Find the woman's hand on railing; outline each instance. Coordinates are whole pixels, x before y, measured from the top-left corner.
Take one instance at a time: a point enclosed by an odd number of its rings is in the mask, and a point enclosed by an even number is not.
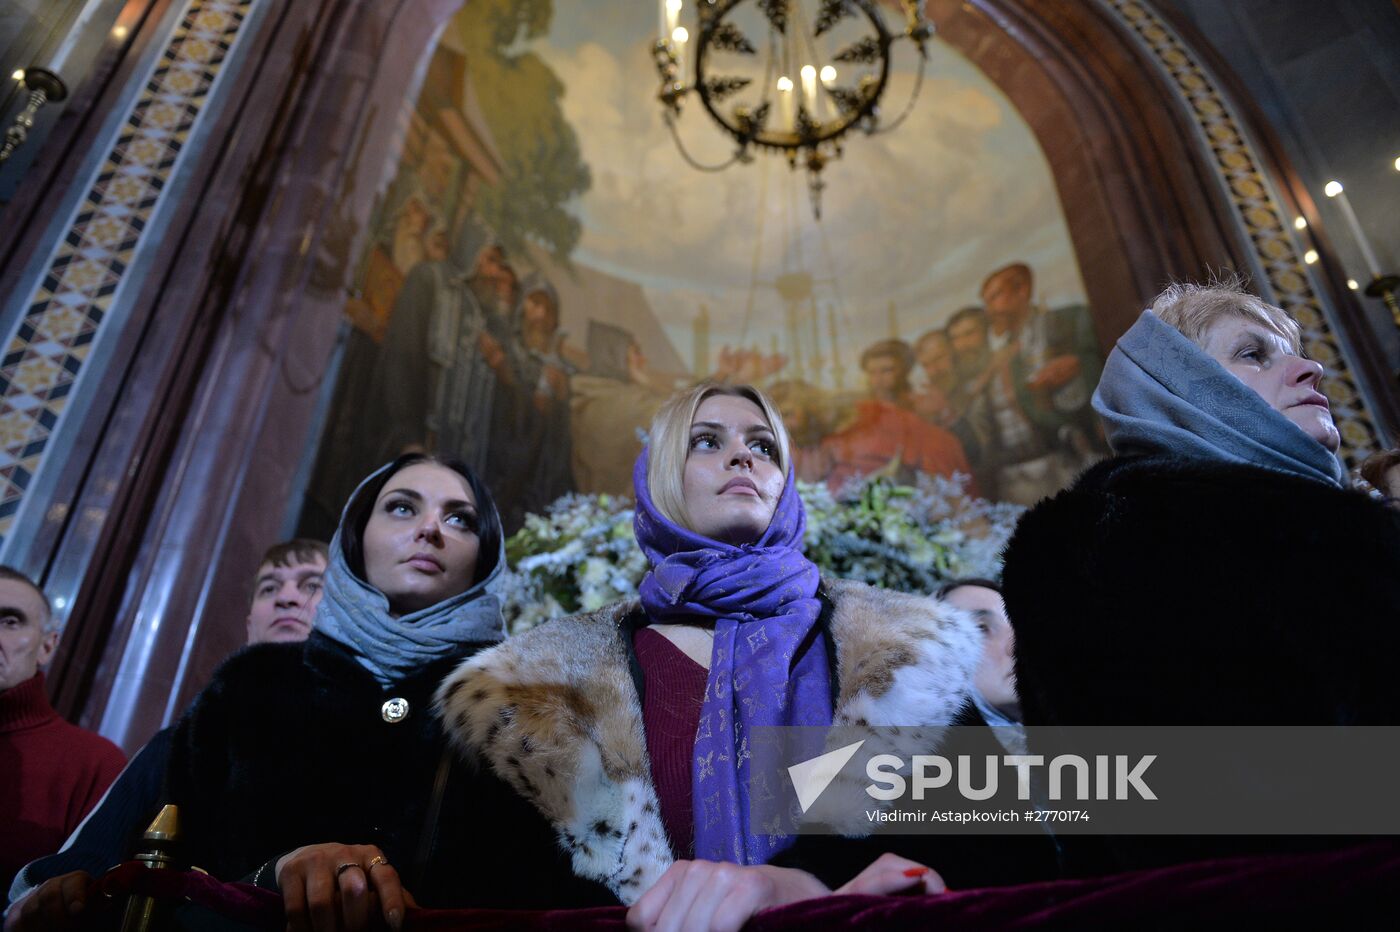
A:
[[[937,894],[946,892],[946,885],[938,873],[928,867],[887,852],[873,862],[859,874],[834,892],[836,894],[891,895],[895,894],[908,895]]]
[[[632,906],[627,915],[627,928],[638,930],[711,930],[715,932],[736,932],[755,914],[761,910],[826,895],[832,892],[814,876],[804,871],[770,866],[741,866],[729,863],[698,860],[675,862],[647,892]]]
[[[416,905],[411,895],[403,889],[398,874],[376,846],[332,844],[309,845],[295,850],[277,860],[275,874],[282,895],[289,928],[293,932],[359,932],[375,927],[379,916],[395,932],[402,928],[406,908]]]
[[[947,891],[941,876],[928,867],[887,852],[834,892],[807,871],[769,866],[744,866],[712,861],[676,861],[631,908],[626,916],[628,929],[674,932],[738,932],[758,911],[833,894],[910,895],[936,894]]]

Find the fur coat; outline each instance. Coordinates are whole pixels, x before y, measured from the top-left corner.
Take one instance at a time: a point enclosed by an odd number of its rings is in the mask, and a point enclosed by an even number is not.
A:
[[[626,602],[544,624],[468,660],[442,684],[437,700],[452,740],[469,756],[480,756],[547,819],[578,877],[601,882],[622,902],[630,905],[658,879],[675,858],[664,830],[648,759],[631,632],[647,621],[637,602]],[[875,589],[853,581],[824,581],[822,623],[834,648],[835,724],[937,725],[951,722],[965,702],[982,649],[982,634],[968,615],[936,600]]]
[[[1112,458],[1087,471],[1072,487],[1025,514],[1006,550],[1003,590],[1015,636],[1017,684],[1026,724],[1396,724],[1400,693],[1392,668],[1400,646],[1400,515],[1363,494],[1256,467],[1154,455]]]
[[[1090,469],[1070,488],[1025,514],[1007,547],[1002,590],[1015,634],[1018,691],[1026,725],[1392,725],[1400,722],[1400,684],[1393,672],[1400,651],[1400,514],[1360,493],[1257,467],[1157,455],[1113,458]],[[1071,872],[1093,873],[1235,854],[1326,846],[1332,839],[1066,836],[1063,845]]]

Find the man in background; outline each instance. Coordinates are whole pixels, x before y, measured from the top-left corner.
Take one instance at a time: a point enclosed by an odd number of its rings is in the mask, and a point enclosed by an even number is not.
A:
[[[6,885],[26,862],[54,850],[94,807],[125,764],[125,756],[111,741],[74,726],[60,717],[47,700],[43,670],[55,652],[60,632],[46,596],[27,576],[9,567],[0,566],[0,756],[6,781],[0,795],[0,878]]]
[[[274,545],[264,553],[256,575],[247,618],[247,644],[301,642],[307,638],[311,630],[315,608],[320,598],[323,578],[328,562],[328,548],[322,541],[295,539]]]
[[[124,771],[119,762],[88,804],[91,814],[54,835],[43,849],[31,850],[4,875],[13,915],[7,916],[6,929],[45,930],[79,926],[83,908],[94,894],[94,877],[131,856],[139,837],[161,808],[172,726],[158,732],[134,757]],[[300,643],[308,638],[322,593],[322,578],[328,564],[328,547],[318,540],[296,539],[277,544],[265,551],[256,573],[246,621],[247,645]],[[10,874],[28,862],[12,881]],[[0,593],[6,591],[0,574]],[[101,793],[117,777],[104,797]]]

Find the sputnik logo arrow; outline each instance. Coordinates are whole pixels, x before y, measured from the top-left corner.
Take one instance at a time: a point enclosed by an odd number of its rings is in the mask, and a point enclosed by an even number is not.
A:
[[[796,791],[801,810],[805,814],[864,743],[865,739],[820,755],[789,767],[788,771]]]

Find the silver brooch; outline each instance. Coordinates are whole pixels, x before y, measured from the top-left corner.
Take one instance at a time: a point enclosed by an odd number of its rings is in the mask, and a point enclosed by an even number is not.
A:
[[[381,708],[381,715],[384,721],[390,723],[397,723],[406,718],[409,712],[409,703],[405,698],[396,697],[385,701]]]

